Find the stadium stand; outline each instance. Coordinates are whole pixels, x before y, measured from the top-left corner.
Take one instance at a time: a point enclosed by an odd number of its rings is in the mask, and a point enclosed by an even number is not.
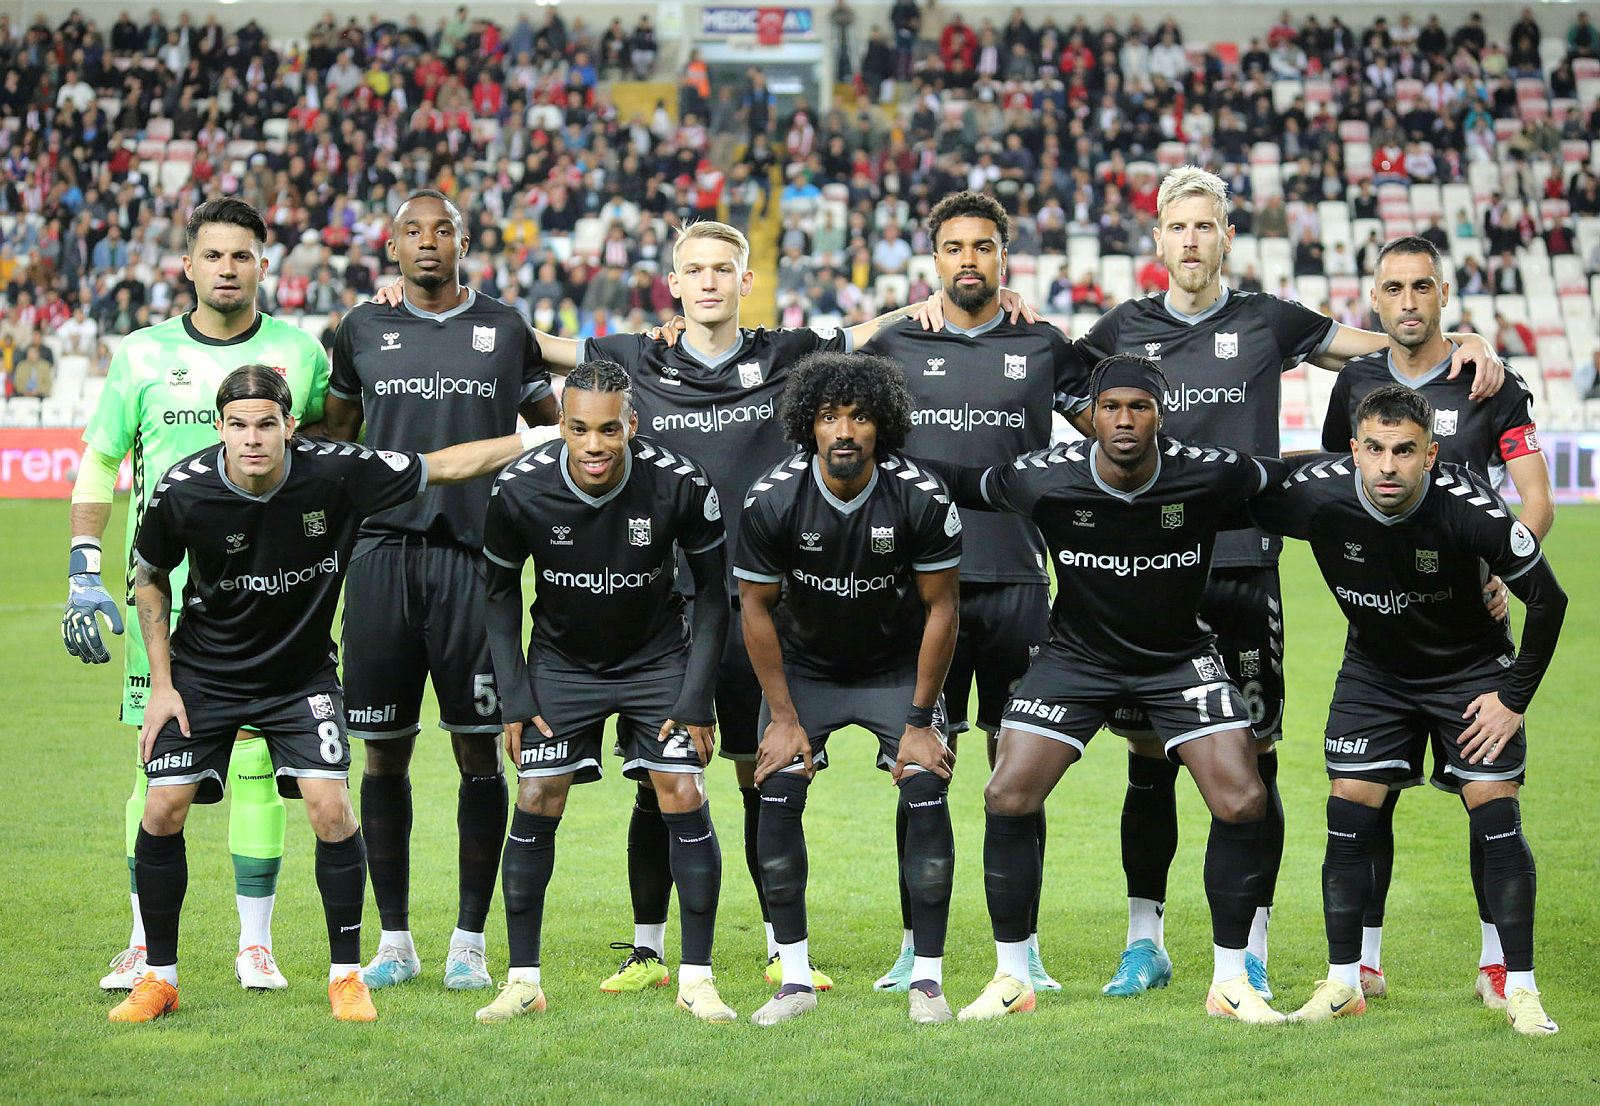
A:
[[[428,31],[417,16],[321,21],[298,34],[271,33],[227,7],[193,20],[174,11],[99,26],[75,11],[58,22],[0,23],[0,347],[5,426],[82,425],[119,336],[186,308],[181,225],[198,199],[226,191],[258,205],[272,229],[262,306],[325,338],[346,308],[390,277],[383,250],[394,194],[429,184],[454,194],[472,224],[471,283],[516,305],[540,328],[573,336],[643,328],[673,313],[661,263],[675,224],[717,215],[749,229],[761,286],[750,319],[792,325],[850,323],[927,292],[934,279],[921,219],[942,194],[968,186],[992,191],[1016,218],[1008,283],[1074,334],[1114,302],[1166,285],[1148,247],[1159,173],[1184,161],[1209,166],[1227,178],[1237,200],[1231,282],[1292,297],[1349,322],[1365,322],[1365,284],[1378,243],[1400,233],[1423,233],[1449,252],[1456,295],[1447,321],[1492,333],[1540,397],[1542,426],[1600,429],[1600,401],[1591,402],[1600,349],[1600,63],[1551,7],[1489,29],[1471,19],[1452,29],[1424,10],[1358,27],[1312,14],[1287,16],[1245,41],[1214,41],[1217,28],[1132,15],[1099,21],[1056,8],[977,9],[966,32],[946,34],[946,5],[860,3],[828,106],[772,95],[760,70],[711,90],[687,52],[657,41],[648,19],[588,27],[585,7],[456,14]],[[1294,372],[1286,379],[1285,426],[1316,426],[1325,400],[1326,374]],[[36,339],[51,366],[47,394],[17,375]]]

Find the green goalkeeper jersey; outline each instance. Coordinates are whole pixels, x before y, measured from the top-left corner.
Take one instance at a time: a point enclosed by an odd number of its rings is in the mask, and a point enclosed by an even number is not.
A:
[[[316,338],[292,325],[258,313],[254,327],[232,340],[216,340],[198,333],[186,314],[132,333],[122,342],[112,360],[100,400],[82,438],[90,450],[119,460],[131,452],[133,468],[132,498],[125,540],[126,602],[132,607],[131,549],[155,480],[176,462],[219,440],[215,395],[224,377],[238,366],[255,363],[273,367],[285,376],[294,400],[293,416],[301,422],[320,419],[330,373],[328,356]]]

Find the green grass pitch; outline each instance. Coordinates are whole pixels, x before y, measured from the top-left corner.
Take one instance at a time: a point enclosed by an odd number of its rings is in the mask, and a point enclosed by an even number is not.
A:
[[[1181,781],[1182,839],[1169,902],[1167,936],[1177,970],[1171,988],[1129,1001],[1099,995],[1123,943],[1125,916],[1117,830],[1124,766],[1122,743],[1103,733],[1052,797],[1042,934],[1045,961],[1066,990],[1041,998],[1037,1013],[992,1024],[912,1027],[901,996],[875,995],[869,986],[898,950],[891,787],[859,730],[838,736],[809,806],[811,948],[839,986],[802,1022],[763,1031],[742,1020],[765,999],[762,929],[743,861],[738,795],[725,761],[708,773],[726,867],[716,954],[719,985],[742,1024],[705,1027],[672,1007],[675,990],[606,997],[595,986],[617,963],[608,942],[632,936],[624,873],[625,827],[633,789],[616,775],[576,791],[560,834],[545,935],[547,1015],[489,1028],[472,1021],[484,993],[446,993],[439,982],[455,901],[455,775],[443,733],[429,727],[417,756],[413,918],[425,978],[375,996],[381,1020],[369,1026],[335,1024],[327,1015],[325,941],[304,814],[294,808],[275,924],[276,952],[292,987],[281,995],[243,993],[231,975],[236,923],[223,808],[196,808],[188,829],[191,874],[183,938],[183,1009],[153,1027],[110,1026],[96,980],[127,934],[121,811],[133,771],[132,734],[114,721],[118,663],[88,668],[63,653],[58,628],[65,562],[66,504],[0,500],[0,703],[0,982],[0,1097],[33,1101],[101,1098],[163,1100],[705,1100],[1293,1100],[1594,1101],[1600,1093],[1599,851],[1594,844],[1600,752],[1584,686],[1600,669],[1600,507],[1563,509],[1548,548],[1572,601],[1560,652],[1531,715],[1531,777],[1524,818],[1540,869],[1538,976],[1560,1036],[1523,1040],[1472,998],[1478,931],[1467,873],[1465,816],[1455,800],[1426,788],[1408,793],[1397,811],[1398,854],[1385,951],[1391,992],[1364,1017],[1321,1027],[1250,1029],[1205,1016],[1210,937],[1199,868],[1207,820],[1193,787]],[[1326,966],[1319,885],[1326,789],[1318,742],[1344,629],[1304,547],[1292,544],[1284,559],[1290,693],[1281,777],[1289,832],[1272,933],[1271,978],[1283,1010],[1301,1003]],[[953,790],[958,862],[945,976],[953,1005],[969,1002],[994,970],[981,878],[983,754],[975,741],[962,750]],[[504,930],[498,897],[489,924],[490,964],[504,977]],[[378,923],[369,899],[365,952],[370,956]],[[675,966],[676,919],[666,940]]]

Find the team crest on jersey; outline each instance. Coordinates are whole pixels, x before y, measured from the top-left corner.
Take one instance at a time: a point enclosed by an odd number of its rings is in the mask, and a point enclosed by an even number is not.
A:
[[[1159,361],[1161,358],[1160,351],[1162,343],[1158,341],[1146,342],[1144,348],[1147,359]]]
[[[379,351],[387,351],[398,350],[402,348],[399,340],[400,336],[400,332],[386,332],[382,334],[382,344]]]
[[[302,516],[305,536],[310,537],[319,537],[327,534],[326,515],[325,511],[304,512]]]
[[[332,720],[335,715],[335,709],[330,696],[325,693],[319,693],[308,697],[307,701],[313,717],[319,720]]]
[[[737,367],[740,382],[743,387],[749,388],[758,386],[764,381],[760,361],[741,363]]]
[[[885,554],[892,553],[894,549],[894,526],[872,527],[870,537],[871,552],[878,554]]]
[[[816,532],[807,532],[801,534],[801,550],[811,552],[820,552],[821,548],[820,544],[821,534]]]
[[[1439,555],[1437,550],[1430,550],[1416,549],[1416,570],[1420,573],[1437,573],[1439,566]]]
[[[1027,370],[1027,355],[1021,355],[1005,354],[1004,359],[1004,374],[1007,379],[1022,380],[1026,378]]]
[[[1217,332],[1214,336],[1214,354],[1217,359],[1232,359],[1238,356],[1238,332],[1227,333]]]
[[[646,547],[651,543],[651,521],[649,517],[628,519],[629,533],[629,539],[631,546]]]
[[[185,386],[194,382],[190,379],[190,369],[186,366],[179,365],[170,369],[168,378],[170,386]]]
[[[1242,678],[1249,679],[1259,675],[1261,670],[1259,648],[1254,650],[1240,651],[1239,656],[1239,671]]]
[[[1227,673],[1217,657],[1209,655],[1192,658],[1192,664],[1196,671],[1199,679],[1203,681],[1218,682],[1228,679]]]
[[[1184,503],[1161,505],[1161,524],[1164,529],[1176,529],[1184,526]]]
[[[924,376],[944,376],[946,373],[944,367],[946,360],[945,358],[928,358],[926,361],[926,367],[924,370]]]
[[[472,331],[472,349],[477,352],[489,353],[494,351],[496,343],[496,328],[492,326],[475,326]]]
[[[1433,430],[1435,435],[1442,436],[1451,436],[1457,432],[1458,410],[1435,409]]]
[[[564,546],[571,546],[573,543],[570,536],[572,531],[570,526],[559,525],[551,527],[551,545]]]

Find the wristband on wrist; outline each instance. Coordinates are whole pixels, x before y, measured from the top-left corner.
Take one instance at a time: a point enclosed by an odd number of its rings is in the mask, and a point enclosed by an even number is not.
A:
[[[102,554],[100,540],[90,536],[73,536],[69,556],[69,575],[90,574],[99,574],[101,570]]]
[[[536,428],[530,428],[520,432],[521,443],[524,451],[531,450],[540,444],[544,437]]]
[[[908,709],[907,720],[907,725],[914,728],[928,728],[932,726],[934,718],[934,707],[920,707],[913,705]]]

